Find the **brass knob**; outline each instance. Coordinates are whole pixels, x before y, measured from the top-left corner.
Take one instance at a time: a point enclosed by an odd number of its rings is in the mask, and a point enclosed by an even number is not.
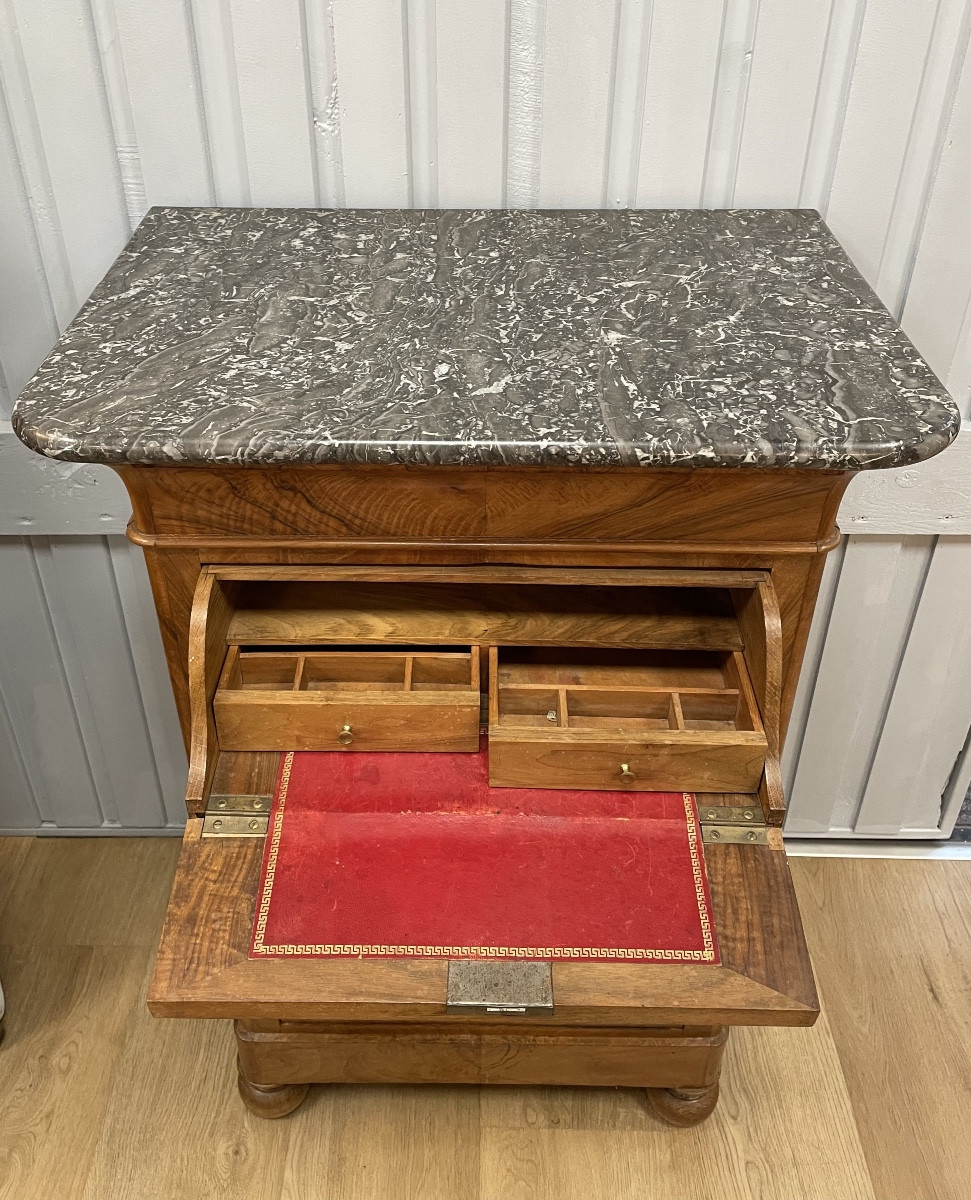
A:
[[[338,735],[337,741],[344,746],[349,746],[352,742],[354,737],[350,724],[344,724]]]
[[[635,778],[634,772],[632,771],[627,763],[622,763],[620,771],[621,775],[621,780],[624,782],[632,782]]]

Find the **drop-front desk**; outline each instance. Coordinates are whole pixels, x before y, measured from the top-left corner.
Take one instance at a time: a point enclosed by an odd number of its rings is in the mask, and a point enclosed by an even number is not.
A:
[[[144,549],[190,760],[185,837],[148,1000],[156,1016],[234,1020],[242,1100],[266,1117],[291,1112],[312,1084],[338,1081],[589,1084],[646,1088],[658,1115],[688,1125],[712,1112],[731,1025],[812,1025],[819,1007],[781,834],[785,805],[779,761],[826,552],[837,544],[837,505],[855,470],[917,463],[944,448],[956,433],[958,415],[939,384],[814,212],[436,212],[154,209],[20,398],[14,427],[31,448],[56,458],[111,464],[126,483],[134,507],[129,536]],[[251,940],[269,805],[284,751],[468,753],[482,726],[492,786],[607,791],[683,790],[695,794],[719,957],[547,956],[463,971],[449,956],[253,957]]]

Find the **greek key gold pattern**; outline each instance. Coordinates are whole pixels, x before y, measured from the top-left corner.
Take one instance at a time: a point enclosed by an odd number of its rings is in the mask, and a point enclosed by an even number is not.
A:
[[[716,960],[712,927],[705,891],[697,821],[691,793],[683,793],[690,856],[703,945],[701,950],[680,950],[644,948],[550,947],[505,947],[464,945],[448,946],[373,944],[310,944],[266,943],[264,939],[282,833],[284,812],[294,755],[291,751],[284,759],[279,788],[279,799],[273,814],[264,884],[259,903],[251,954],[258,956],[289,957],[384,957],[509,959],[608,960],[671,962],[712,962]]]

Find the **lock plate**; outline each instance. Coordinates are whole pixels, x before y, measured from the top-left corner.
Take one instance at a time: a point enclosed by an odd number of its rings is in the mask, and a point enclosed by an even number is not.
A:
[[[553,1012],[552,968],[549,962],[500,962],[469,960],[449,960],[446,1001],[448,1013],[480,1012],[495,1015],[518,1016],[548,1015]]]

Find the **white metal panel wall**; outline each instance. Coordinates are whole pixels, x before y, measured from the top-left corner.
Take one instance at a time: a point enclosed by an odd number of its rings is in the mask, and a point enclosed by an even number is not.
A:
[[[182,826],[184,819],[185,758],[142,555],[121,534],[106,536],[0,538],[3,615],[0,642],[0,830],[123,831]]]
[[[971,0],[337,0],[0,0],[0,416],[151,204],[447,206],[805,206],[818,208],[967,412],[971,382]],[[971,721],[971,650],[961,593],[970,558],[971,506],[960,446],[926,469],[854,481],[840,517],[848,537],[829,567],[787,755],[792,833],[931,833],[945,827],[971,767],[962,750]],[[5,630],[0,716],[0,826],[163,826],[179,812],[169,806],[182,763],[142,572],[116,537],[118,492],[108,476],[52,470],[20,459],[0,478],[0,606]],[[26,682],[27,645],[42,655],[39,692]],[[25,455],[0,431],[0,456]]]

